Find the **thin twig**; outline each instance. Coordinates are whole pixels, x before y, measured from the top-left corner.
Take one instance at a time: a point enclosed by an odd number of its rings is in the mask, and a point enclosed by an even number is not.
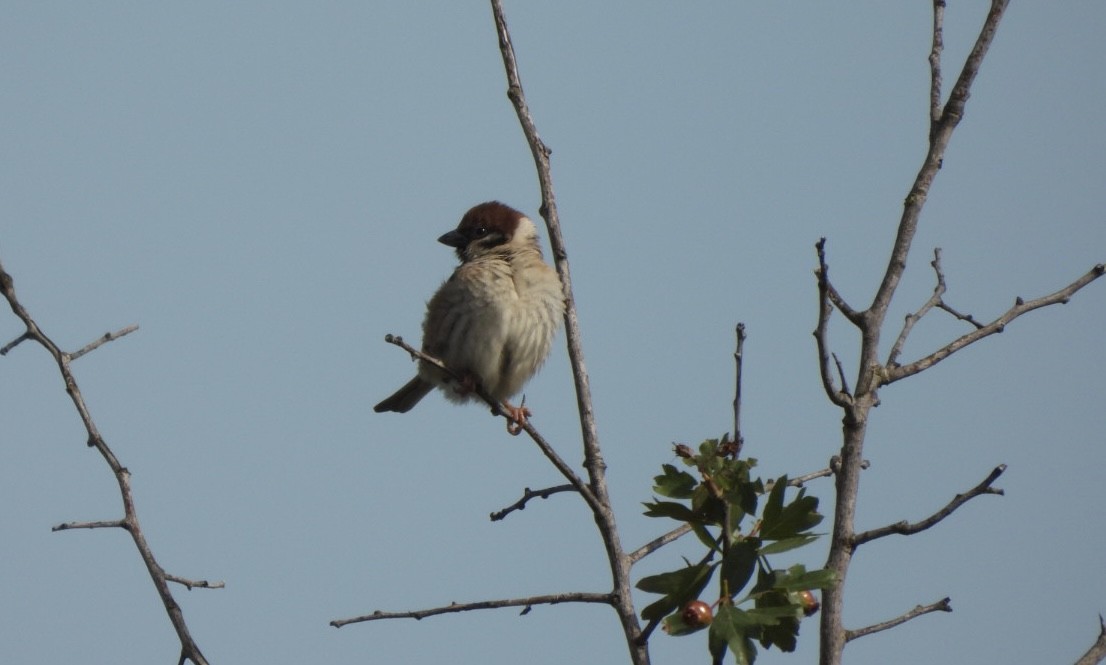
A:
[[[966,492],[957,495],[943,508],[927,518],[918,522],[910,523],[904,520],[893,524],[859,533],[852,539],[854,547],[879,538],[894,534],[905,535],[911,535],[925,530],[935,525],[950,515],[956,510],[973,498],[986,494],[1001,495],[1005,494],[1002,489],[992,487],[993,483],[1001,476],[1006,469],[1006,464],[1000,464],[980,483]]]
[[[55,525],[51,530],[55,532],[59,531],[77,529],[115,528],[127,529],[128,526],[125,520],[112,520],[110,521],[72,522]]]
[[[626,555],[631,563],[635,563],[646,556],[668,544],[691,532],[692,527],[686,523],[658,537]]]
[[[916,312],[906,315],[903,327],[889,353],[886,365],[890,367],[895,365],[909,335],[918,321],[933,308],[941,304],[943,295],[947,288],[940,261],[941,257],[941,248],[934,248],[934,260],[930,263],[936,274],[937,283],[931,296]]]
[[[510,607],[523,607],[526,614],[529,608],[535,605],[551,605],[563,603],[589,603],[612,604],[613,598],[610,593],[570,592],[564,593],[535,596],[517,599],[504,599],[480,601],[467,603],[455,603],[445,606],[413,611],[397,612],[376,611],[371,614],[345,619],[332,620],[329,625],[339,628],[349,624],[381,620],[410,618],[418,620],[428,617],[442,614]]]
[[[788,486],[799,488],[802,487],[811,480],[830,476],[836,473],[836,469],[831,466],[824,469],[789,479]],[[861,460],[860,468],[864,470],[868,469],[870,465],[869,460]],[[765,492],[770,492],[773,482],[766,483]]]
[[[217,589],[225,588],[225,582],[221,581],[215,582],[210,582],[206,580],[192,580],[174,575],[166,574],[166,578],[168,581],[183,585],[188,589],[199,588]]]
[[[735,394],[733,402],[734,426],[734,447],[732,455],[735,460],[739,457],[744,444],[744,440],[741,430],[741,405],[743,360],[744,343],[747,337],[745,330],[745,324],[739,322],[736,327],[736,346],[734,354],[735,364]]]
[[[31,338],[31,334],[24,332],[6,345],[0,348],[0,356],[6,355],[21,343]]]
[[[1074,665],[1096,665],[1106,659],[1106,623],[1100,613],[1099,617],[1100,623],[1100,631],[1094,644],[1088,650]]]
[[[942,300],[941,302],[937,303],[937,308],[938,308],[948,313],[957,319],[969,323],[978,329],[983,328],[985,324],[978,321],[970,314],[964,314],[950,306]]]
[[[1025,302],[1020,296],[1009,309],[993,321],[964,335],[926,356],[909,364],[888,368],[882,375],[882,384],[889,384],[928,369],[958,351],[990,335],[1002,332],[1009,323],[1026,313],[1044,307],[1057,304],[1066,304],[1075,293],[1106,273],[1106,264],[1099,264],[1094,266],[1086,273],[1067,286],[1051,294]]]
[[[140,328],[137,324],[132,324],[114,332],[110,332],[106,333],[101,337],[75,352],[69,355],[70,360],[74,360],[98,348],[104,344],[136,331]]]
[[[534,498],[546,499],[551,495],[562,492],[577,491],[575,486],[571,484],[566,484],[547,488],[535,491],[525,487],[523,495],[519,500],[503,509],[490,514],[491,521],[498,521],[503,519],[512,512],[518,510],[524,510],[528,501]]]
[[[907,612],[893,619],[859,629],[845,631],[845,638],[846,642],[878,632],[893,628],[913,619],[926,614],[939,611],[944,612],[953,612],[950,602],[951,598],[947,597],[929,605],[919,605]]]
[[[818,284],[819,312],[817,325],[814,332],[819,360],[819,366],[822,383],[827,396],[831,402],[838,406],[845,407],[851,403],[851,397],[845,392],[843,386],[839,389],[834,383],[829,366],[831,353],[828,348],[828,322],[831,315],[833,306],[830,299],[831,288],[828,275],[828,266],[825,259],[825,246],[826,240],[823,236],[816,244],[819,265],[816,274]]]

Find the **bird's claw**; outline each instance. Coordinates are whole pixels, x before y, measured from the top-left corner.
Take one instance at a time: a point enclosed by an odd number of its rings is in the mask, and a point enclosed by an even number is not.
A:
[[[507,430],[510,435],[517,436],[522,432],[528,420],[532,413],[527,407],[523,406],[515,407],[507,403],[507,413],[509,420],[507,424]]]

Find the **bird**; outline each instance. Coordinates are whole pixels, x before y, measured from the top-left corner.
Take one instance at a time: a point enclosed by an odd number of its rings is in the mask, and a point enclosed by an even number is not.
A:
[[[556,271],[543,258],[535,224],[521,212],[496,200],[476,205],[466,212],[457,227],[439,237],[437,241],[454,248],[460,263],[429,300],[422,328],[422,352],[439,360],[462,379],[457,380],[425,360],[419,360],[417,376],[374,407],[374,411],[406,413],[436,387],[441,388],[447,399],[460,404],[477,398],[477,387],[508,408],[508,432],[518,435],[531,413],[524,405],[513,406],[508,402],[545,363],[565,307],[562,285]]]

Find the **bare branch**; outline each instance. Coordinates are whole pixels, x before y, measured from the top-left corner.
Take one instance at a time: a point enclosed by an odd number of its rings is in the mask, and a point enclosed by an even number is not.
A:
[[[993,0],[983,26],[954,86],[948,102],[941,111],[939,119],[932,121],[927,155],[904,202],[904,208],[886,271],[868,311],[872,319],[870,323],[874,328],[880,326],[903,274],[920,215],[933,181],[940,167],[951,135],[963,117],[971,88],[994,37],[1009,0]],[[939,0],[934,3],[934,49],[930,53],[931,75],[936,78],[931,84],[930,115],[934,113],[933,90],[940,90],[940,50],[942,43],[943,2]],[[866,358],[862,362],[874,362],[874,358]]]
[[[932,604],[923,606],[919,605],[907,612],[893,619],[859,629],[845,631],[845,642],[895,627],[920,616],[937,611],[946,612],[952,612],[950,598],[946,597]]]
[[[524,494],[519,500],[502,510],[490,514],[491,521],[498,521],[504,519],[507,515],[516,510],[524,510],[529,499],[536,498],[546,499],[550,496],[556,493],[571,491],[576,491],[576,487],[571,484],[566,484],[535,491],[528,488],[524,488]]]
[[[368,615],[331,621],[329,625],[339,628],[349,624],[388,619],[412,618],[417,620],[436,615],[469,611],[510,607],[524,607],[522,614],[526,614],[533,605],[551,605],[563,603],[592,603],[611,604],[615,601],[611,593],[571,592],[566,593],[543,595],[517,599],[507,599],[480,601],[468,603],[455,603],[445,606],[420,610],[401,612],[387,612],[378,610]]]
[[[59,531],[75,529],[117,528],[127,529],[128,527],[125,520],[115,520],[111,521],[74,522],[59,524],[54,526],[51,530],[55,532]]]
[[[940,261],[941,257],[941,248],[934,248],[934,260],[930,263],[936,273],[937,283],[931,296],[916,313],[908,314],[905,318],[904,325],[889,354],[886,365],[890,367],[895,365],[905,343],[915,324],[934,307],[941,304],[943,295],[946,291],[946,283]]]
[[[635,550],[627,555],[627,559],[632,563],[636,562],[667,544],[670,543],[691,532],[692,528],[686,523],[658,537]]]
[[[808,481],[833,475],[837,470],[831,465],[831,466],[821,470],[792,478],[789,479],[788,486],[799,488],[804,486]],[[870,464],[869,460],[863,460],[860,465],[860,468],[865,470],[869,468]],[[769,492],[774,481],[769,481],[765,487],[765,491]]]
[[[612,606],[616,611],[623,629],[632,662],[636,665],[646,665],[650,662],[647,648],[639,641],[640,627],[633,601],[629,562],[623,551],[608,493],[606,478],[606,464],[602,456],[584,354],[567,253],[559,221],[552,181],[550,151],[541,140],[527,104],[518,69],[517,60],[500,0],[490,0],[508,87],[507,94],[515,111],[532,154],[540,187],[542,201],[540,212],[546,223],[552,256],[562,284],[565,301],[564,317],[567,348],[574,380],[583,441],[584,465],[588,472],[592,499],[588,501],[604,544],[612,576]],[[590,495],[581,490],[585,498]]]
[[[830,354],[831,355],[836,367],[838,373],[838,377],[841,385],[841,392],[845,394],[849,394],[849,387],[842,363],[835,352]]]
[[[733,402],[734,426],[734,446],[732,455],[735,459],[739,457],[744,443],[743,437],[741,433],[741,398],[744,343],[747,337],[744,323],[739,322],[736,327],[736,346],[734,354],[735,364],[735,394]]]
[[[5,355],[25,340],[31,339],[31,335],[29,333],[25,332],[4,346],[0,348],[0,356]]]
[[[210,582],[206,580],[193,580],[169,574],[165,574],[168,581],[183,585],[190,590],[194,588],[202,588],[217,589],[225,588],[225,582],[221,581],[215,582]]]
[[[828,276],[828,266],[825,260],[825,244],[826,240],[823,236],[816,244],[819,263],[816,275],[818,282],[819,304],[819,313],[817,325],[814,332],[819,360],[819,366],[822,383],[827,396],[831,402],[838,406],[845,407],[851,403],[851,398],[843,386],[839,390],[835,385],[829,368],[830,354],[828,347],[828,323],[832,310],[832,306],[830,297],[831,289]]]
[[[983,494],[1004,495],[1004,490],[992,487],[993,483],[999,478],[1006,469],[1006,464],[1000,464],[980,483],[966,492],[955,496],[946,506],[929,517],[916,523],[909,523],[904,520],[887,526],[859,533],[853,539],[852,543],[854,547],[879,538],[894,534],[911,535],[925,530],[937,524],[970,500]]]
[[[1100,625],[1100,631],[1095,643],[1090,648],[1074,665],[1096,665],[1106,659],[1106,621],[1104,621],[1102,615],[1099,615]]]
[[[1017,298],[1013,306],[992,322],[964,335],[927,356],[909,364],[895,367],[889,367],[882,377],[882,384],[889,384],[925,370],[943,360],[957,351],[990,335],[1002,332],[1008,324],[1022,315],[1039,308],[1057,304],[1066,304],[1076,292],[1106,273],[1106,264],[1100,263],[1067,286],[1051,294],[1029,301]]]
[[[133,324],[114,332],[109,332],[100,337],[79,350],[69,355],[70,360],[74,360],[92,351],[106,343],[124,336],[138,330],[140,326]]]
[[[110,468],[117,481],[124,508],[124,520],[113,522],[92,522],[64,524],[54,528],[55,531],[77,528],[101,528],[118,526],[129,533],[143,561],[181,644],[181,662],[187,659],[198,665],[207,665],[207,661],[191,636],[182,611],[169,590],[167,574],[157,561],[145,538],[136,513],[130,482],[130,472],[120,462],[99,432],[95,425],[70,367],[70,362],[76,355],[62,351],[40,328],[16,296],[13,278],[0,265],[0,290],[14,313],[25,325],[26,331],[22,339],[36,341],[52,356],[57,364],[69,395],[86,429],[88,446],[96,448]],[[102,338],[80,352],[85,353],[110,340]],[[104,337],[113,338],[110,333]]]
[[[946,0],[933,0],[932,46],[928,60],[930,65],[931,75],[930,104],[930,141],[934,141],[934,134],[941,117],[942,78],[941,69],[941,58],[943,50],[943,29],[944,11],[946,4]]]
[[[942,300],[942,301],[936,304],[938,308],[950,314],[959,320],[965,321],[973,325],[978,329],[984,327],[984,324],[979,322],[970,314],[963,314],[950,306]]]

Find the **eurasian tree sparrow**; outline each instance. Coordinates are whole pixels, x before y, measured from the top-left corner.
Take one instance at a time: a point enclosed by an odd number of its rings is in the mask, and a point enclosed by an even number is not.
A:
[[[473,387],[477,384],[489,395],[502,403],[518,393],[544,362],[550,351],[552,340],[564,310],[563,290],[557,274],[543,259],[534,223],[520,212],[496,201],[473,206],[463,217],[456,229],[443,234],[438,241],[455,248],[461,263],[429,301],[423,327],[422,350],[462,376],[460,383],[430,364],[420,360],[416,377],[373,408],[377,411],[408,412],[435,387],[441,387],[446,397],[455,402],[474,400]],[[530,414],[526,408],[507,405],[513,420],[521,425]],[[508,425],[508,430],[517,435],[521,427]]]

